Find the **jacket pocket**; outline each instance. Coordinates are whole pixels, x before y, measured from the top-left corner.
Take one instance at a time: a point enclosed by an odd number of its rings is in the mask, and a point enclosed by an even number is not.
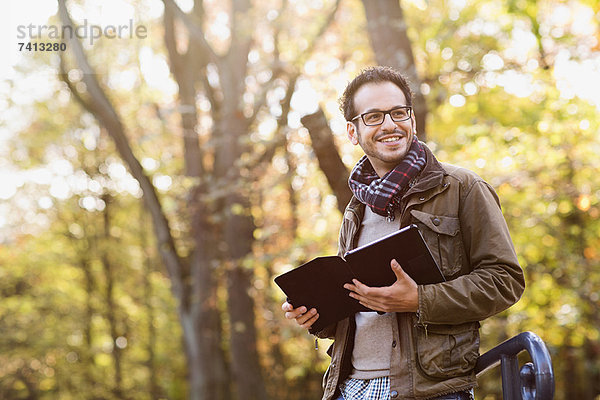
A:
[[[423,326],[415,324],[415,347],[418,370],[429,379],[439,380],[466,375],[471,373],[479,356],[479,348],[480,342],[478,321],[459,325],[431,325]]]
[[[413,218],[413,222],[418,226],[432,254],[446,278],[453,278],[456,274],[460,272],[462,265],[462,254],[463,250],[462,237],[460,234],[460,220],[456,217],[452,217],[432,214],[417,210],[411,210],[410,212]]]

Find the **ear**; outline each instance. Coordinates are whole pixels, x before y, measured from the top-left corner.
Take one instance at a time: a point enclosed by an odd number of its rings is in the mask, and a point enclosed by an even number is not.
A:
[[[347,121],[347,126],[346,124],[347,130],[347,134],[349,139],[353,145],[357,145],[359,144],[358,139],[358,131],[356,125],[352,122]]]
[[[414,111],[413,110],[411,117],[411,126],[414,134],[416,137],[417,133],[416,119],[415,116]]]

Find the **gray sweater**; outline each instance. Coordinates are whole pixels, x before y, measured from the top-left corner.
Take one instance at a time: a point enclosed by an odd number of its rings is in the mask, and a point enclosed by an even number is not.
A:
[[[352,363],[353,369],[349,378],[362,379],[372,379],[380,377],[389,376],[390,372],[391,350],[391,345],[393,341],[393,324],[396,320],[395,313],[386,313],[382,315],[374,312],[363,312],[355,314],[356,332],[352,357]],[[399,229],[399,217],[390,222],[384,217],[372,212],[367,206],[358,237],[358,246],[368,244]]]

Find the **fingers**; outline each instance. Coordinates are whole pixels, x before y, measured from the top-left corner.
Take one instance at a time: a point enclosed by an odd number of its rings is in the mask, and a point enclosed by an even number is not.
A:
[[[385,304],[380,301],[376,298],[372,297],[367,297],[359,295],[355,293],[350,293],[350,297],[352,297],[357,300],[362,305],[372,310],[377,311],[387,311]]]
[[[362,283],[356,279],[353,279],[353,281],[354,285],[359,293],[364,294],[368,294],[370,287],[367,286]]]
[[[295,309],[292,308],[290,311],[285,312],[285,317],[288,319],[295,319],[304,314],[307,312],[307,308],[304,306],[302,306]]]
[[[416,286],[416,284],[412,278],[404,271],[399,263],[394,259],[392,259],[390,264],[391,264],[392,271],[393,271],[397,278],[397,282],[401,282],[410,286]]]
[[[397,280],[407,279],[405,278],[409,276],[403,271],[403,270],[400,264],[394,259],[392,259],[390,263],[392,271],[393,271],[396,276]]]
[[[298,318],[296,318],[296,322],[303,328],[307,329],[311,327],[314,322],[319,318],[319,314],[317,313],[316,309],[312,308],[310,311],[304,314]]]
[[[380,311],[387,312],[391,311],[390,304],[387,303],[391,300],[385,294],[386,292],[375,291],[371,296],[356,294],[358,293],[352,293],[348,294],[359,302],[362,305],[372,310],[376,311]],[[374,289],[379,289],[378,287]]]
[[[353,278],[353,284],[345,284],[344,288],[350,291],[349,296],[357,300],[362,305],[371,309],[371,310],[378,311],[388,312],[390,308],[387,304],[388,299],[390,295],[390,287],[370,287]]]
[[[367,295],[372,288],[369,287],[363,284],[359,281],[357,279],[353,279],[353,284],[349,284],[349,283],[344,284],[344,288],[352,292],[358,293],[362,295]]]
[[[285,318],[290,319],[295,319],[297,324],[304,328],[308,328],[318,319],[319,315],[315,307],[309,310],[304,306],[299,307],[294,309],[290,303],[286,302],[282,304],[282,310],[285,311]]]
[[[355,279],[350,283],[345,283],[344,288],[349,290],[349,296],[355,299],[362,305],[376,311],[391,312],[414,312],[418,307],[418,289],[417,285],[414,281],[402,268],[395,259],[390,261],[390,266],[397,279],[392,285],[381,287],[370,287]]]
[[[359,301],[360,304],[369,308],[374,309],[371,303],[372,298],[368,297],[370,293],[371,295],[376,293],[371,293],[373,288],[371,288],[363,284],[359,281],[353,278],[353,284],[345,284],[344,288],[350,291],[348,295],[353,298]]]

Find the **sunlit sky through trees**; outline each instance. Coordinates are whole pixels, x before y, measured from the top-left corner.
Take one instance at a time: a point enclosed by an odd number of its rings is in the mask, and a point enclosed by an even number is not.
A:
[[[17,39],[18,26],[33,27],[33,36],[38,28],[48,24],[48,19],[57,12],[55,1],[25,0],[7,0],[8,11],[0,14],[0,49],[8,61],[0,65],[2,78],[15,78],[15,87],[11,88],[5,83],[0,84],[0,106],[3,125],[0,129],[0,140],[4,140],[28,122],[20,117],[24,105],[49,97],[53,91],[56,56],[46,68],[23,75],[15,71],[17,66],[36,54],[19,51],[17,44],[25,39]],[[561,96],[568,99],[576,96],[600,108],[600,55],[583,54],[599,46],[595,34],[594,12],[590,6],[574,2],[563,2],[542,16],[546,23],[541,29],[551,29],[550,36],[559,37],[567,32],[581,37],[580,51],[582,59],[575,57],[566,50],[562,50],[555,56],[554,77]],[[519,97],[535,99],[536,91],[540,90],[532,73],[540,68],[538,61],[530,55],[536,51],[536,39],[527,26],[515,25],[512,32],[513,42],[506,46],[504,54],[491,52],[482,57],[483,68],[486,72],[479,82],[468,82],[462,89],[448,96],[447,101],[451,106],[459,108],[465,105],[467,96],[476,96],[480,85],[503,87],[507,93]],[[63,160],[54,160],[47,166],[24,172],[15,171],[5,160],[0,167],[0,199],[9,200],[27,180],[50,185],[49,196],[66,198],[75,182],[67,182],[71,169]],[[139,20],[139,11],[126,0],[85,1],[83,7],[72,6],[72,15],[77,24],[86,23],[103,27],[110,25],[126,25],[131,20]],[[326,109],[334,116],[331,122],[334,132],[343,132],[344,122],[337,109],[336,99],[325,99],[309,80],[300,80],[292,103],[293,111],[290,117],[290,126],[298,128],[300,116],[314,111],[318,101],[325,101]],[[138,51],[141,69],[146,85],[165,94],[165,98],[172,98],[177,89],[164,56],[157,54],[147,45]],[[460,28],[458,35],[478,32],[493,35],[500,29],[503,20],[494,16],[495,11],[492,6],[487,12],[482,12],[479,18]],[[229,34],[229,21],[226,13],[220,12],[210,22],[209,33],[215,41],[226,39]],[[137,78],[130,70],[111,77],[111,87],[129,90]],[[145,20],[159,18],[164,8],[160,0],[146,0],[143,7]],[[340,94],[349,77],[334,74],[340,63],[336,60],[329,60],[333,78],[327,82]],[[441,48],[434,38],[425,43],[427,51],[440,51],[443,59],[453,58],[453,48]],[[466,1],[450,1],[450,19],[457,18]],[[259,135],[268,137],[275,121],[267,119],[258,126]],[[428,7],[427,2],[420,0],[407,0],[402,3],[424,10]],[[514,62],[526,65],[521,71],[505,69],[505,62]],[[304,67],[307,72],[324,67],[313,60],[309,60]],[[160,177],[156,183],[158,188],[169,189],[169,177]],[[4,225],[5,215],[9,210],[4,207],[0,212],[0,227]],[[191,9],[191,1],[178,1],[183,10]],[[323,6],[318,1],[306,1],[306,8]],[[131,180],[125,185],[131,193],[138,190]],[[458,67],[467,71],[471,66],[466,62]],[[251,63],[259,54],[251,52],[249,58]],[[430,88],[425,83],[422,91],[426,96]],[[51,204],[43,197],[39,205]],[[7,97],[16,106],[8,108]],[[153,163],[148,158],[146,167]]]

